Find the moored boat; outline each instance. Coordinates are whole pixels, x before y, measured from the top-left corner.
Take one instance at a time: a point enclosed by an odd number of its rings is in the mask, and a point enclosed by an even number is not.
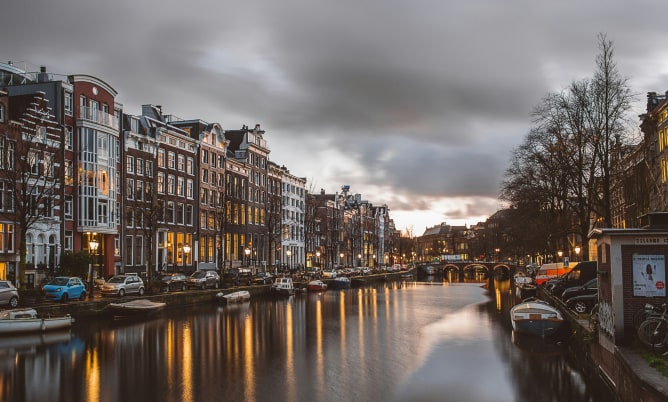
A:
[[[116,316],[129,316],[146,315],[158,312],[164,309],[167,303],[162,302],[154,302],[147,299],[140,299],[122,303],[109,303],[105,308],[105,310]]]
[[[39,317],[36,310],[31,308],[21,308],[19,309],[12,309],[0,311],[0,335],[28,332],[41,332],[57,330],[69,329],[75,320],[69,315],[58,317]]]
[[[350,278],[346,277],[337,277],[332,280],[328,286],[332,289],[347,289],[351,287],[351,282]]]
[[[242,290],[224,294],[224,292],[220,292],[216,294],[216,298],[228,304],[244,302],[250,300],[251,296],[249,290]]]
[[[320,280],[313,280],[308,283],[307,286],[308,291],[323,291],[327,290],[327,286],[328,287],[326,283]]]
[[[294,295],[295,291],[294,285],[292,279],[288,277],[278,277],[272,285],[271,289],[273,293],[280,295]]]
[[[554,334],[561,326],[564,320],[559,310],[546,302],[535,298],[529,298],[512,307],[510,311],[512,326],[515,332],[535,335],[543,337]]]

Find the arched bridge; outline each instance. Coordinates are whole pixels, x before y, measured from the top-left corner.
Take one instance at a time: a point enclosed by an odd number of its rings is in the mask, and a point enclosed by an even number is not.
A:
[[[462,261],[455,262],[445,261],[447,262],[433,263],[425,263],[417,266],[418,271],[418,275],[433,275],[444,274],[450,272],[455,272],[461,274],[481,272],[488,274],[499,274],[512,275],[516,269],[516,265],[505,262],[484,262]]]

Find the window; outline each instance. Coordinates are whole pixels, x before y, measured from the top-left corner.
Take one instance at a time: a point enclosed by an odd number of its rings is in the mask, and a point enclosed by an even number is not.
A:
[[[127,156],[126,163],[127,172],[130,173],[134,173],[134,157],[132,156]]]
[[[167,205],[165,220],[168,223],[174,223],[174,203],[172,202],[168,202]]]
[[[5,112],[4,105],[0,104],[0,122],[4,122],[5,120]]]
[[[153,176],[153,161],[152,161],[149,160],[145,161],[145,167],[146,175],[147,177],[152,178]]]
[[[137,158],[136,161],[136,174],[139,175],[143,175],[144,173],[144,163],[143,159]]]
[[[161,167],[165,167],[165,151],[164,149],[160,149],[158,152],[158,166]]]
[[[164,185],[165,185],[164,181],[165,177],[164,178],[164,173],[160,172],[158,173],[157,182],[157,192],[161,194],[164,194]]]
[[[135,265],[133,263],[133,238],[132,236],[128,236],[126,237],[126,241],[125,264],[129,266]]]
[[[66,219],[72,219],[73,217],[73,198],[71,195],[67,195],[66,197],[65,195],[64,206],[64,215]]]
[[[183,224],[184,222],[184,204],[180,203],[177,204],[176,215],[177,213],[176,222],[178,224]]]
[[[169,153],[168,151],[168,168],[173,169],[175,168],[175,153],[170,151]]]
[[[136,198],[137,200],[142,201],[144,197],[144,182],[140,180],[137,180],[136,183],[136,194],[135,192]]]
[[[194,167],[193,158],[189,157],[188,156],[187,161],[186,170],[189,175],[194,175]]]
[[[177,167],[178,171],[183,172],[185,171],[185,156],[179,154],[178,157],[178,163]]]
[[[65,231],[64,244],[64,249],[67,251],[72,251],[73,249],[73,231]]]
[[[132,179],[127,179],[127,199],[131,199],[130,200],[134,199],[134,180]]]
[[[174,194],[175,192],[175,177],[172,175],[168,175],[167,189],[167,193],[170,194]]]
[[[186,184],[186,197],[189,199],[193,199],[194,195],[194,183],[192,179],[187,179]]]
[[[29,173],[36,175],[39,173],[39,167],[38,162],[39,158],[37,152],[31,150],[28,154],[28,163]]]
[[[65,130],[65,145],[66,149],[71,150],[73,149],[73,131],[72,127],[66,125]]]
[[[186,195],[185,194],[184,182],[184,178],[180,177],[178,177],[177,182],[177,195],[182,196]]]
[[[193,224],[193,206],[191,205],[187,205],[186,208],[185,224],[189,226],[192,226]]]
[[[69,116],[73,116],[73,94],[70,92],[65,92],[64,95],[64,106],[65,114]]]

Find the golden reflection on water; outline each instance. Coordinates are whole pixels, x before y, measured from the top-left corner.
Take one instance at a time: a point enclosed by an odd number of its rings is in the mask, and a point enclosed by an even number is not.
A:
[[[255,371],[254,350],[253,346],[254,342],[254,330],[253,321],[250,316],[246,316],[244,323],[244,381],[244,391],[245,401],[250,402],[255,401]]]
[[[324,369],[325,365],[325,361],[323,349],[323,337],[322,328],[323,324],[322,313],[322,300],[320,297],[316,300],[315,307],[315,315],[316,324],[315,328],[316,334],[316,371],[317,375],[316,376],[318,384],[318,389],[325,390],[325,381],[324,377],[325,373]]]
[[[86,401],[98,401],[101,399],[100,388],[100,368],[98,352],[97,348],[87,349],[85,369],[85,377],[87,382],[86,393]]]
[[[183,331],[182,340],[183,360],[181,388],[182,389],[181,400],[184,401],[193,401],[192,385],[193,381],[193,374],[192,376],[193,367],[192,350],[194,346],[192,340],[192,336],[190,327],[186,326]]]
[[[294,344],[293,321],[293,313],[292,304],[288,303],[286,306],[286,356],[285,360],[286,366],[286,376],[287,396],[287,400],[292,401],[296,400],[295,390],[296,392],[294,365]]]

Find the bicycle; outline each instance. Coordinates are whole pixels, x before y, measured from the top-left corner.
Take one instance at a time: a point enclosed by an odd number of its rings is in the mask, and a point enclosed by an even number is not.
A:
[[[650,303],[646,303],[642,309],[638,310],[635,314],[633,318],[633,327],[637,330],[644,321],[649,317],[657,315],[662,315],[658,307]]]
[[[637,331],[639,339],[645,346],[659,353],[663,353],[668,351],[668,324],[667,303],[662,304],[663,312],[659,314],[653,314],[643,321]]]
[[[589,319],[589,328],[592,332],[596,332],[598,330],[599,322],[599,305],[598,303],[593,306],[590,312]]]

